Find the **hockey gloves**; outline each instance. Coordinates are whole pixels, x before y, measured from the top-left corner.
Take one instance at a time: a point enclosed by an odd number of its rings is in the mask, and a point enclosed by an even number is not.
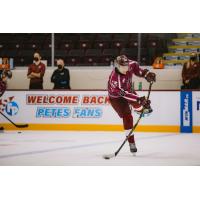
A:
[[[146,99],[146,98],[144,95],[143,97],[139,97],[137,100],[137,101],[140,105],[144,107],[145,110],[147,107],[147,109],[151,107],[150,106],[151,101]]]
[[[149,99],[148,101],[144,95],[143,97],[139,97],[138,99],[138,103],[143,106],[143,109],[139,111],[135,111],[139,116],[142,112],[143,113],[142,116],[142,117],[146,117],[150,115],[153,111],[150,104],[151,102]]]
[[[156,74],[152,72],[150,72],[148,71],[145,75],[145,79],[149,82],[156,82]]]

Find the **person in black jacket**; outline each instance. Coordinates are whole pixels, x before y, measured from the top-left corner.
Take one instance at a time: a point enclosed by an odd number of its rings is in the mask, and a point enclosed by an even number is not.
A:
[[[63,59],[58,59],[57,62],[57,67],[58,67],[53,73],[51,77],[51,82],[55,83],[54,84],[54,88],[52,89],[71,89],[70,84],[70,74],[68,69],[64,67],[64,63]]]

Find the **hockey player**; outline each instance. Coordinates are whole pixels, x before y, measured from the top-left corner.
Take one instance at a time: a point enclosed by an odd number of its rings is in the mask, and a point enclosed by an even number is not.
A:
[[[136,76],[145,78],[149,82],[156,82],[156,77],[155,73],[148,71],[150,70],[140,68],[138,63],[136,61],[130,60],[124,55],[116,57],[115,63],[115,67],[109,77],[108,86],[108,93],[111,105],[116,112],[123,121],[123,124],[126,136],[127,137],[133,127],[133,118],[130,107],[131,106],[138,112],[142,112],[144,108],[146,114],[152,112],[150,104],[150,100],[147,100],[145,96],[140,97],[135,91],[131,91],[132,89],[132,77],[134,73]],[[137,152],[137,149],[135,143],[134,135],[132,134],[128,139],[130,150],[133,153]]]
[[[10,79],[12,76],[12,72],[9,70],[0,70],[0,99],[1,97],[4,93],[6,89],[7,79],[8,77]],[[3,130],[3,127],[0,127],[0,130]]]

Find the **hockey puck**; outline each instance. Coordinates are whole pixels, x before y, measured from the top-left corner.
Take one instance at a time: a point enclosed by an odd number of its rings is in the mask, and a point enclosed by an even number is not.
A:
[[[23,132],[19,131],[18,130],[18,134],[21,134]]]
[[[109,159],[111,158],[107,156],[103,156],[104,159]]]

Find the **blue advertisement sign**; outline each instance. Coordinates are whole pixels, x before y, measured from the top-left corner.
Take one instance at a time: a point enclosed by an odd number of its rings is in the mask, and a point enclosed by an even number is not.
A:
[[[192,120],[193,122],[192,115],[192,92],[190,91],[182,91],[180,92],[181,98],[180,97],[181,101],[181,127],[180,129],[181,133],[192,133],[192,127],[193,125]]]

